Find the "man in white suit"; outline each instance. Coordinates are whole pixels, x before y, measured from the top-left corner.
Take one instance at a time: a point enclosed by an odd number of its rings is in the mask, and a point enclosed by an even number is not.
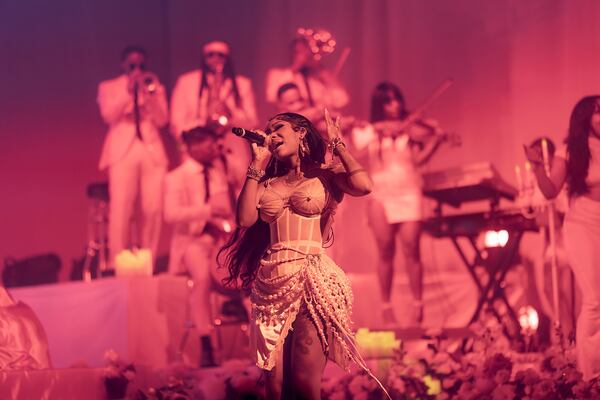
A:
[[[167,159],[159,133],[159,129],[168,123],[168,110],[165,90],[154,74],[146,72],[146,53],[144,49],[134,46],[128,46],[122,53],[122,74],[116,78],[104,81],[99,84],[97,99],[102,117],[109,126],[109,130],[105,140],[99,164],[101,170],[108,169],[110,197],[109,228],[110,265],[114,268],[115,255],[134,244],[151,249],[153,256],[156,255],[162,217],[161,212],[161,185],[167,166]],[[140,225],[141,234],[136,243],[131,243],[131,221],[138,194],[143,218]]]
[[[326,107],[332,110],[337,110],[347,105],[349,101],[349,95],[345,89],[330,70],[326,69],[320,60],[312,50],[305,37],[299,36],[292,41],[292,64],[285,68],[272,68],[267,72],[266,83],[266,98],[268,102],[277,106],[281,95],[278,90],[283,86],[290,83],[295,85],[301,97],[306,101],[308,106],[316,108],[322,115],[322,110]]]
[[[213,366],[214,361],[210,337],[211,321],[209,296],[211,288],[211,269],[216,268],[216,254],[220,245],[228,235],[233,225],[233,205],[236,189],[240,185],[229,176],[223,162],[222,152],[223,138],[209,127],[197,127],[183,133],[182,137],[188,156],[179,167],[167,174],[164,186],[164,211],[165,221],[174,225],[169,262],[169,273],[178,274],[186,272],[191,275],[194,285],[190,298],[190,306],[192,317],[200,337],[202,352],[200,366]]]
[[[172,94],[171,103],[171,132],[179,139],[182,132],[197,126],[208,126],[224,134],[224,141],[225,151],[230,159],[234,158],[240,160],[241,165],[248,165],[250,158],[249,148],[246,143],[233,135],[228,129],[233,126],[239,126],[250,130],[258,126],[254,93],[251,81],[247,78],[235,73],[228,44],[220,41],[213,41],[203,45],[203,55],[200,68],[183,74],[178,78]],[[245,174],[245,167],[236,173],[240,175],[240,180]]]

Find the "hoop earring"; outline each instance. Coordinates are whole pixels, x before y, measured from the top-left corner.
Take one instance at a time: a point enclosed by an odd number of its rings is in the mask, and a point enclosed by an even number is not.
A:
[[[310,155],[310,153],[306,139],[302,139],[300,142],[299,147],[300,156],[301,158],[305,158]]]

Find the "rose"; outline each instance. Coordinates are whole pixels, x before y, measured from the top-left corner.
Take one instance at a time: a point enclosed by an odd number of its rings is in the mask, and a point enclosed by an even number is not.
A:
[[[515,388],[513,385],[509,384],[502,384],[498,386],[492,391],[492,400],[513,400],[515,396]]]
[[[463,382],[458,391],[457,396],[458,399],[463,399],[465,400],[474,399],[477,397],[477,393],[474,386],[471,382]]]
[[[505,369],[500,369],[502,370],[497,371],[494,377],[494,382],[499,385],[501,385],[509,382],[511,376],[511,372],[509,370]]]
[[[498,371],[505,369],[508,371],[509,377],[512,370],[513,364],[511,360],[500,353],[496,353],[495,355],[485,361],[484,366],[484,372],[485,376],[491,378],[495,376]]]
[[[366,376],[362,375],[356,375],[350,382],[348,386],[348,389],[350,393],[354,395],[363,392],[368,383],[368,379]]]
[[[591,398],[590,385],[588,382],[583,381],[579,381],[572,387],[572,391],[575,398],[581,399],[586,398]]]
[[[537,400],[545,400],[551,397],[554,393],[554,381],[550,379],[543,379],[534,386],[532,395],[532,399]]]
[[[521,383],[526,386],[534,384],[540,380],[540,377],[538,373],[534,369],[530,368],[527,369],[522,371],[517,372],[515,376],[515,381],[519,383]]]
[[[117,353],[112,349],[108,350],[104,353],[104,359],[110,363],[113,364],[117,364],[119,361],[119,357]]]
[[[562,374],[565,383],[569,385],[573,385],[581,381],[583,377],[582,373],[572,366],[568,366],[570,367],[565,368]]]
[[[388,384],[390,388],[401,393],[405,392],[406,388],[406,386],[404,380],[400,378],[394,377],[392,377],[388,379]]]
[[[489,393],[493,390],[496,385],[495,384],[491,379],[485,378],[480,378],[475,380],[474,385],[475,389],[481,394],[485,394]]]
[[[329,396],[329,400],[345,400],[346,396],[344,392],[342,391],[338,391],[333,393]]]

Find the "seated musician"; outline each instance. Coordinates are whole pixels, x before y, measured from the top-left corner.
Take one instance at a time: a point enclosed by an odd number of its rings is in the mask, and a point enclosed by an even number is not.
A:
[[[209,296],[211,288],[211,268],[216,267],[216,251],[231,229],[233,212],[232,201],[235,197],[223,163],[222,146],[223,138],[207,127],[197,127],[181,134],[189,156],[181,165],[166,176],[164,187],[164,215],[166,222],[174,224],[169,261],[169,273],[176,274],[186,272],[190,274],[194,284],[190,298],[190,307],[193,321],[199,334],[202,354],[200,363],[202,367],[215,365],[210,337],[211,319]]]
[[[287,83],[294,83],[302,97],[310,107],[317,107],[321,112],[316,117],[322,118],[322,109],[327,106],[330,110],[343,108],[349,101],[348,94],[333,72],[326,68],[322,61],[322,57],[333,52],[335,45],[323,40],[324,36],[330,39],[331,35],[328,31],[299,28],[291,47],[292,55],[291,66],[284,68],[273,68],[268,71],[266,81],[266,98],[269,103],[275,104],[279,102],[279,89]],[[303,114],[310,119],[309,115]]]
[[[418,168],[429,160],[445,138],[440,129],[432,122],[417,119],[410,125],[402,127],[410,115],[406,108],[403,96],[398,87],[391,83],[383,82],[376,87],[371,99],[371,125],[353,131],[354,144],[358,150],[368,150],[370,171],[374,184],[373,192],[369,199],[368,210],[369,224],[377,244],[379,260],[378,265],[378,273],[383,302],[383,319],[386,324],[395,324],[396,320],[390,300],[394,271],[394,260],[396,253],[396,236],[400,236],[403,255],[406,263],[414,305],[411,315],[412,323],[419,324],[423,321],[423,298],[422,279],[423,271],[419,247],[422,213],[422,181]]]
[[[286,112],[291,112],[300,114],[311,120],[320,133],[323,134],[326,132],[326,123],[323,114],[323,109],[316,106],[311,106],[306,98],[304,98],[298,86],[292,82],[288,82],[279,87],[277,91],[277,111],[281,113]],[[356,120],[353,116],[347,115],[342,116],[333,112],[334,119],[339,115],[341,119],[342,134],[349,132],[354,125]]]

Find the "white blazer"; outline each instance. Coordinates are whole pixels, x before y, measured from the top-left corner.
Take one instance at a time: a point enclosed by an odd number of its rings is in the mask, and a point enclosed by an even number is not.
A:
[[[125,74],[116,78],[104,81],[99,84],[97,100],[103,120],[110,126],[105,139],[98,167],[102,170],[109,167],[123,158],[136,138],[136,130],[135,126],[133,96],[127,89],[128,78]],[[167,124],[167,118],[168,114],[166,97],[164,88],[161,84],[153,96],[157,96],[154,103],[156,108],[149,107],[149,102],[141,93],[139,100],[141,121],[140,126],[144,143],[151,154],[152,159],[159,165],[167,165],[167,159],[163,145],[160,138],[159,129]]]
[[[202,75],[202,70],[195,70],[185,73],[179,77],[173,90],[171,101],[171,132],[178,138],[184,130],[206,125],[209,90],[205,89],[200,98],[199,94]],[[255,99],[251,81],[244,76],[236,75],[236,81],[241,101],[240,108],[236,104],[231,79],[225,80],[221,87],[219,96],[232,113],[229,125],[241,126],[250,129],[255,128],[258,122],[256,112]]]

